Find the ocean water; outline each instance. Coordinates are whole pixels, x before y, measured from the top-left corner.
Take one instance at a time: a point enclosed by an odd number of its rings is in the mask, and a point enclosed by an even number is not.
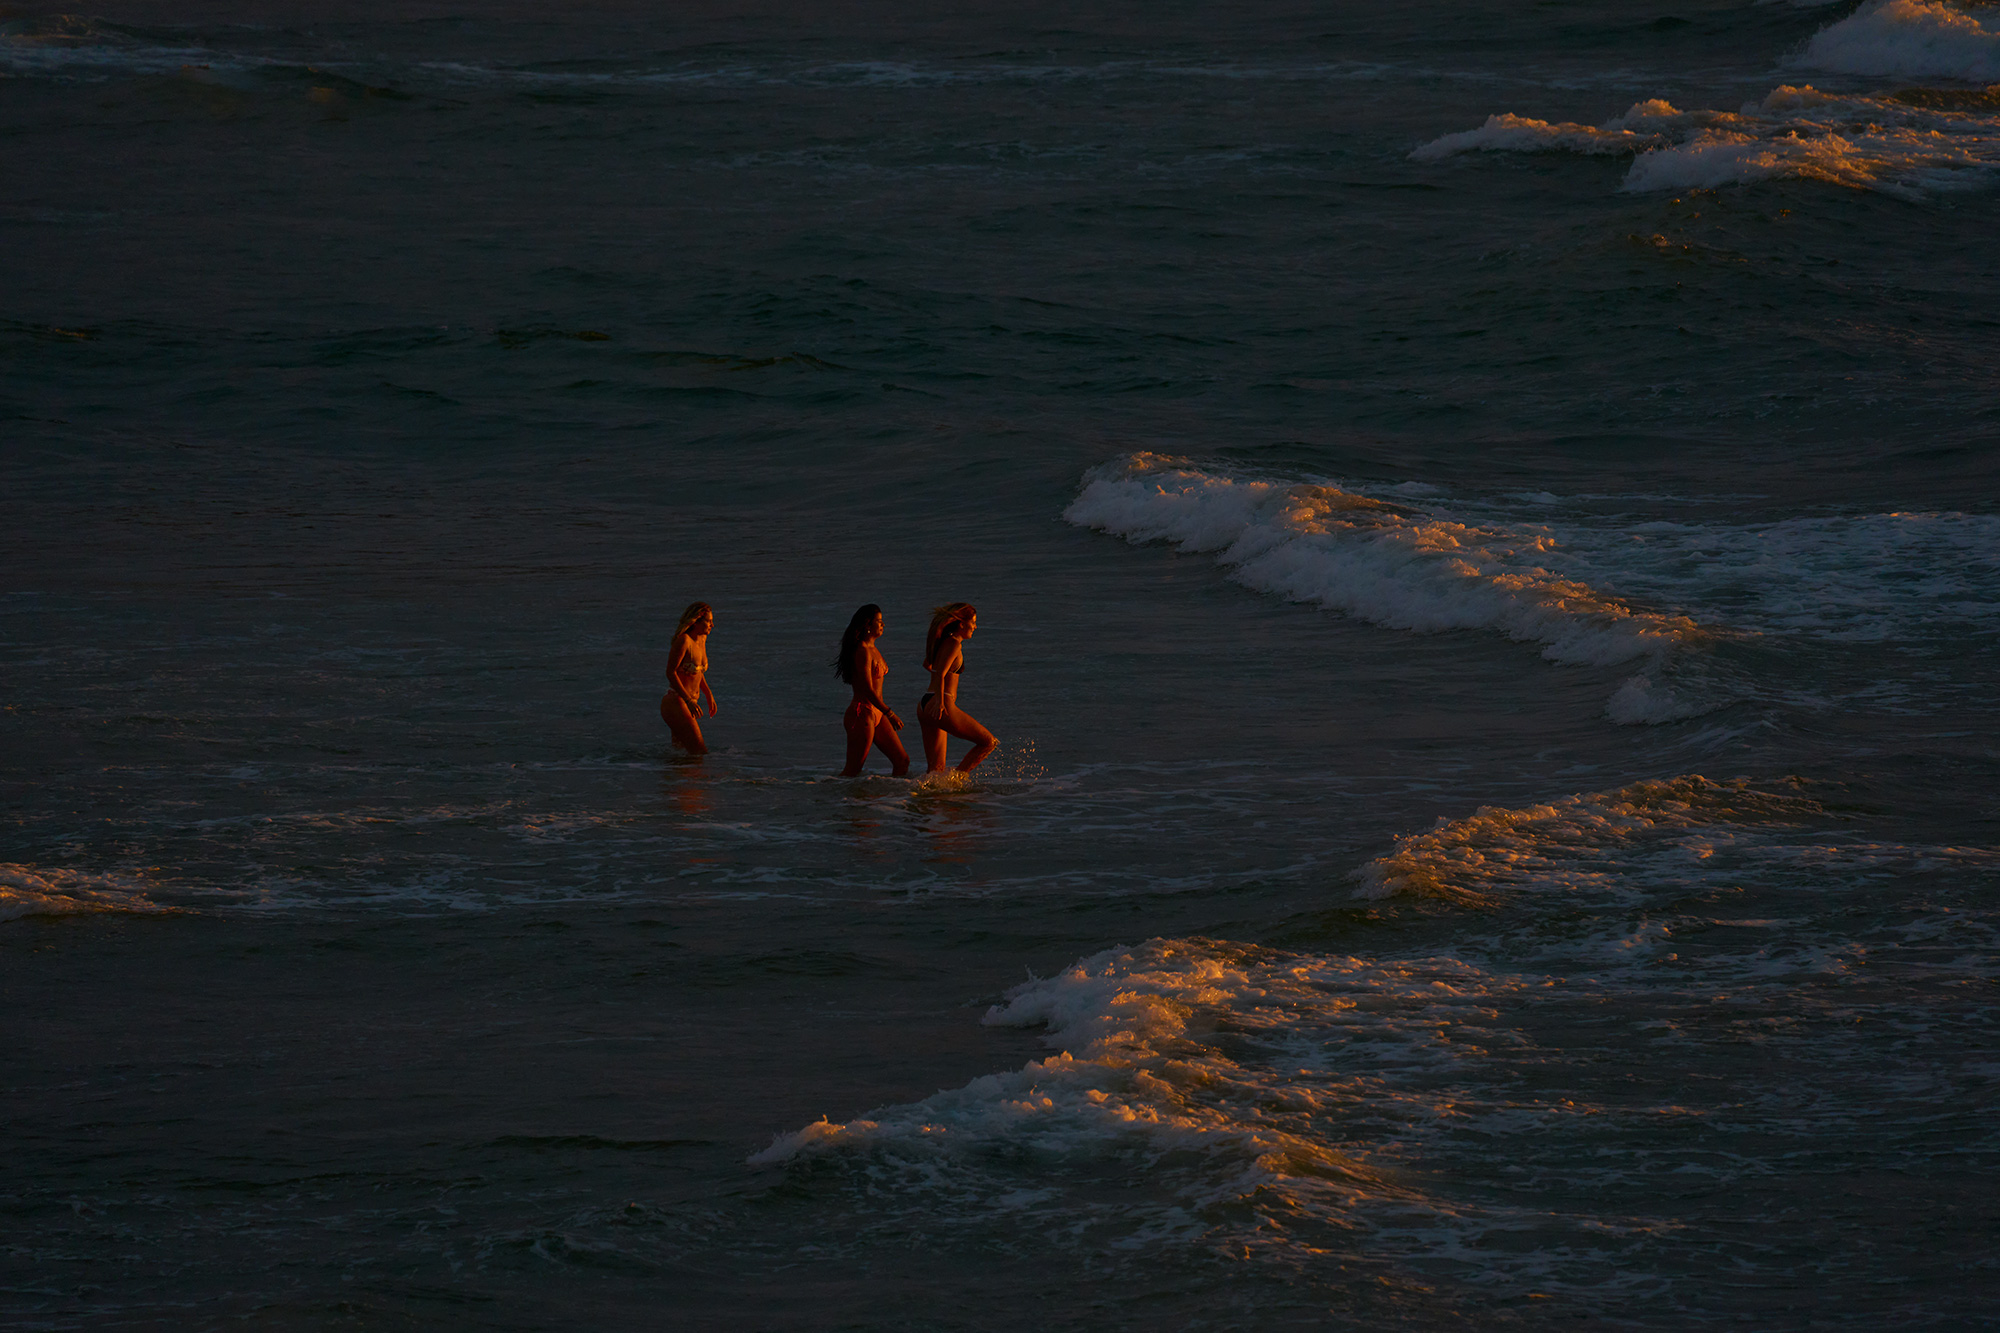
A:
[[[138,1],[0,10],[0,560],[1,999],[0,1321],[12,1328],[1989,1328],[2000,1297],[2000,450],[2000,10],[1930,1],[1359,5],[385,5]],[[857,604],[884,605],[890,699],[913,716],[928,608],[977,603],[961,700],[1002,742],[970,782],[844,781],[834,645]],[[714,604],[712,755],[679,756],[656,713],[673,622],[694,598]]]

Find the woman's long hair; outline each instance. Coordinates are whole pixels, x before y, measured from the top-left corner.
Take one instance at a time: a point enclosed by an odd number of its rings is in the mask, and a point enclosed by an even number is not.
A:
[[[943,632],[952,625],[959,624],[976,614],[976,608],[965,602],[952,602],[935,607],[926,638],[923,666],[925,670],[930,670],[935,659],[938,640]]]
[[[862,636],[870,626],[873,618],[881,614],[880,605],[871,603],[862,606],[855,612],[843,634],[834,667],[836,675],[844,682],[854,684],[858,673],[856,662],[857,651],[862,643]]]
[[[704,613],[712,615],[712,610],[707,602],[697,601],[689,604],[682,614],[675,632],[676,637],[687,631],[690,626]]]

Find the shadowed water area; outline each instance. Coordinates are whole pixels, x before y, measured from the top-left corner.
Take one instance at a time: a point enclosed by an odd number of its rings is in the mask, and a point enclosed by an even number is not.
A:
[[[1939,3],[1109,6],[261,6],[147,1],[74,12],[0,5],[0,680],[1,1321],[12,1327],[1019,1329],[1982,1327],[1994,1309],[2000,985],[1995,201],[2000,198],[2000,20]],[[915,727],[924,622],[947,600],[978,605],[959,701],[1002,739],[969,784],[843,779],[838,635],[861,602],[884,606],[888,698]],[[674,620],[697,597],[715,606],[707,759],[679,756],[657,714]]]

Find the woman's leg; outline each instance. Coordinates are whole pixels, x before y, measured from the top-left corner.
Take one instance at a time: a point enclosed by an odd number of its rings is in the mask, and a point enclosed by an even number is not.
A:
[[[846,765],[842,772],[843,778],[861,775],[879,716],[875,709],[857,701],[848,708],[842,719],[847,732]]]
[[[941,719],[943,729],[958,737],[974,742],[974,748],[966,754],[957,766],[959,772],[971,772],[997,747],[997,738],[979,722],[961,709],[954,708]]]
[[[946,766],[946,735],[940,724],[940,710],[934,696],[926,696],[925,701],[919,705],[919,717],[922,736],[922,742],[927,764],[927,774],[942,771]]]
[[[684,700],[676,694],[670,693],[662,697],[661,714],[664,722],[669,726],[674,742],[694,756],[706,755],[707,751],[698,721]]]
[[[875,724],[873,742],[892,763],[892,775],[898,777],[907,776],[910,760],[897,732],[890,724],[886,716],[878,714],[878,720]]]

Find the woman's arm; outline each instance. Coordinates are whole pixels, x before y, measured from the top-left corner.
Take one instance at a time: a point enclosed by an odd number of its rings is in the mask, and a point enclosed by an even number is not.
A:
[[[699,693],[706,698],[709,717],[715,716],[717,709],[717,702],[713,691],[704,672]]]

